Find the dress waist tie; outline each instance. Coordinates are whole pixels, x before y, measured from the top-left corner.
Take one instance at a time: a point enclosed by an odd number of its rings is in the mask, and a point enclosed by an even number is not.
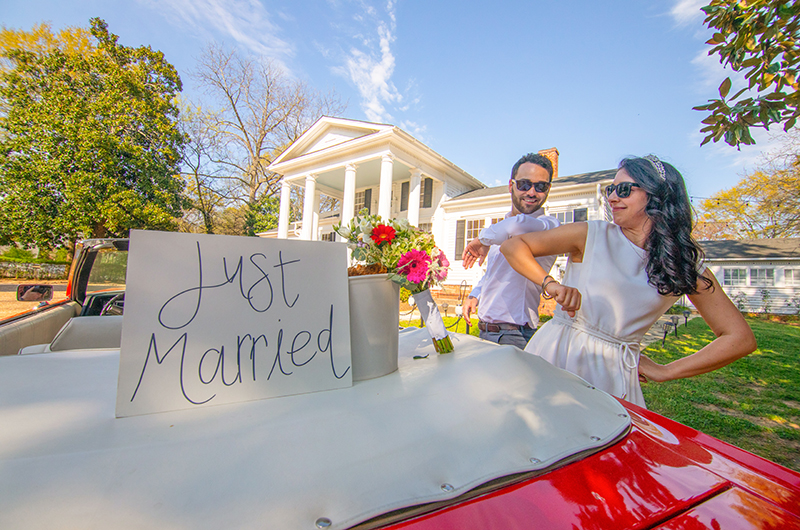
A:
[[[596,328],[590,327],[577,321],[568,319],[561,316],[556,313],[552,319],[554,323],[571,328],[618,347],[620,352],[620,371],[625,382],[625,394],[619,397],[626,400],[630,396],[634,396],[638,393],[636,390],[638,386],[638,367],[640,351],[639,352],[640,345],[639,341],[625,341],[615,336]]]

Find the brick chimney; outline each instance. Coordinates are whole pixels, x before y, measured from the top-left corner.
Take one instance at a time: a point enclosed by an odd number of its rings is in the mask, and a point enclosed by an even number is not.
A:
[[[556,147],[551,148],[538,151],[538,154],[542,155],[546,157],[551,161],[553,168],[553,179],[556,179],[558,176],[558,167],[559,153]]]

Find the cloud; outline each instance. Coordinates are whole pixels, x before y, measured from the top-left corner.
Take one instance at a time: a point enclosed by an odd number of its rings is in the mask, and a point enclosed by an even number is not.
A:
[[[716,89],[725,78],[729,76],[734,72],[728,68],[725,68],[720,64],[718,55],[709,55],[708,50],[700,51],[691,62],[699,74],[699,89],[704,92],[710,90]]]
[[[193,31],[209,35],[209,39],[215,34],[232,39],[241,46],[256,54],[269,57],[287,71],[284,60],[295,55],[291,45],[278,36],[282,29],[271,21],[271,16],[257,0],[137,0],[171,21],[175,25],[186,26]],[[279,13],[278,18],[285,16]]]
[[[762,128],[752,127],[750,131],[756,143],[755,145],[743,145],[738,149],[729,145],[722,140],[718,142],[710,142],[701,148],[705,155],[706,160],[711,160],[722,169],[733,170],[740,176],[750,173],[765,164],[765,156],[775,152],[785,141],[786,134],[778,124],[769,131]],[[696,130],[689,135],[689,141],[694,146],[699,146],[705,135]]]
[[[719,98],[718,87],[726,77],[730,77],[732,84],[730,96],[748,85],[743,72],[737,72],[728,66],[723,67],[719,60],[719,55],[708,55],[708,48],[697,54],[691,62],[699,73],[699,81],[697,87],[698,91],[705,93],[712,91],[710,97]]]
[[[425,125],[421,125],[413,121],[405,120],[400,123],[400,128],[408,132],[418,140],[425,142],[425,135],[427,128]]]
[[[707,0],[678,0],[670,11],[670,15],[674,18],[675,22],[680,26],[691,24],[695,24],[705,18],[705,13],[701,11],[701,7],[705,6],[708,3]]]
[[[395,38],[396,22],[394,2],[388,1],[386,8],[386,19],[382,19],[379,12],[372,6],[361,3],[358,15],[354,15],[353,20],[364,28],[352,36],[359,43],[351,47],[344,60],[344,65],[333,70],[339,74],[343,75],[353,82],[358,90],[361,98],[361,107],[369,121],[387,123],[394,119],[387,107],[403,101],[403,96],[398,90],[392,80],[395,66],[395,58],[392,48]]]

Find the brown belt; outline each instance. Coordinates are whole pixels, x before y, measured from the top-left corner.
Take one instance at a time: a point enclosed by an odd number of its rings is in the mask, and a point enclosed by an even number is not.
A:
[[[525,328],[532,329],[530,325],[526,324],[524,325],[520,325],[505,323],[491,323],[480,321],[479,320],[478,327],[480,331],[497,332],[504,330],[519,330]]]

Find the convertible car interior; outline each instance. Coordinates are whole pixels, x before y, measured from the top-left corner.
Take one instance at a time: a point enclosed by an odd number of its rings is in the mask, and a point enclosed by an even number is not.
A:
[[[27,354],[74,349],[76,344],[83,344],[82,349],[119,348],[120,343],[122,314],[124,307],[124,295],[128,245],[128,239],[89,239],[77,243],[65,298],[43,303],[34,309],[0,321],[0,355]],[[52,286],[37,285],[32,287],[44,290],[48,288],[52,291]]]

